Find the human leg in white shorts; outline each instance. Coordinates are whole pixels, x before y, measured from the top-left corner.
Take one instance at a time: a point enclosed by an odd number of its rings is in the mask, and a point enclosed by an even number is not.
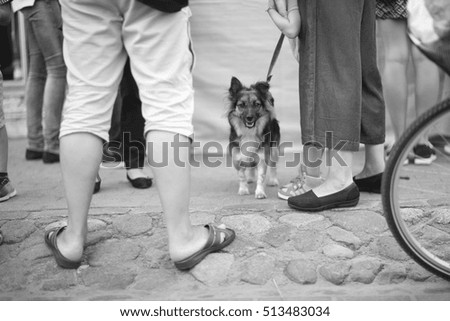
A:
[[[111,0],[61,0],[64,26],[64,51],[68,72],[69,92],[64,109],[64,118],[61,128],[61,162],[69,212],[67,228],[58,236],[58,247],[63,256],[72,261],[80,261],[87,230],[87,216],[95,179],[100,161],[102,139],[107,141],[112,108],[127,53],[130,57],[133,74],[140,90],[147,139],[154,142],[152,156],[157,160],[165,157],[168,162],[167,166],[153,168],[166,219],[169,237],[169,248],[172,259],[177,262],[196,252],[205,245],[208,234],[206,229],[192,226],[188,214],[190,171],[188,164],[189,152],[187,148],[180,150],[179,160],[187,166],[179,166],[173,161],[174,153],[163,154],[163,143],[173,142],[177,133],[181,135],[180,140],[187,142],[192,130],[193,95],[191,69],[193,57],[189,49],[188,25],[189,9],[173,14],[165,14],[150,8],[134,0],[127,1]]]

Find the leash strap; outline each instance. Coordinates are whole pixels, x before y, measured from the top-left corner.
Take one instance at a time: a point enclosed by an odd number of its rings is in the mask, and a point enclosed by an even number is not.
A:
[[[272,72],[277,60],[280,53],[285,36],[282,32],[275,48],[270,64],[269,69],[267,75],[267,82],[271,82],[270,81],[272,78]]]

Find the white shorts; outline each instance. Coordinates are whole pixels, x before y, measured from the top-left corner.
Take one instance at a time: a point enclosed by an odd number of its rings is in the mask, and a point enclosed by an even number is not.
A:
[[[145,119],[145,134],[152,130],[168,131],[191,137],[193,133],[192,119],[194,94],[192,80],[192,73],[194,58],[190,37],[189,20],[191,13],[188,7],[179,12],[170,14],[161,12],[134,0],[61,0],[63,24],[64,44],[63,48],[65,61],[68,69],[68,84],[69,88],[63,112],[63,119],[60,131],[60,137],[77,132],[89,132],[107,141],[113,106],[128,54],[130,58],[132,73],[138,86],[142,103],[142,112]]]

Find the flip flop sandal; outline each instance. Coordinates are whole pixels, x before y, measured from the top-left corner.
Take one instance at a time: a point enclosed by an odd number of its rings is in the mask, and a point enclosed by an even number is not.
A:
[[[231,244],[235,237],[235,232],[228,228],[224,229],[210,224],[204,226],[209,229],[209,236],[204,248],[195,253],[187,258],[173,263],[180,270],[187,270],[192,268],[199,263],[209,254],[220,250]],[[224,239],[221,243],[221,233],[226,234]]]
[[[67,269],[77,269],[81,265],[81,261],[73,261],[68,259],[62,255],[57,246],[57,236],[67,227],[65,226],[61,227],[56,227],[49,230],[45,233],[45,242],[52,252],[57,264],[61,267]]]

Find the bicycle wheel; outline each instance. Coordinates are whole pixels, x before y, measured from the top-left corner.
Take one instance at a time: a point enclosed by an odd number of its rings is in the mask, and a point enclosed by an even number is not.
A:
[[[450,281],[450,157],[445,146],[450,144],[450,99],[447,99],[429,110],[418,118],[405,132],[394,146],[387,162],[382,184],[382,196],[383,206],[389,228],[400,245],[415,261],[430,271]],[[424,137],[435,143],[432,158],[422,159],[415,154],[414,147],[423,143]],[[429,159],[434,159],[434,162],[429,163]]]

